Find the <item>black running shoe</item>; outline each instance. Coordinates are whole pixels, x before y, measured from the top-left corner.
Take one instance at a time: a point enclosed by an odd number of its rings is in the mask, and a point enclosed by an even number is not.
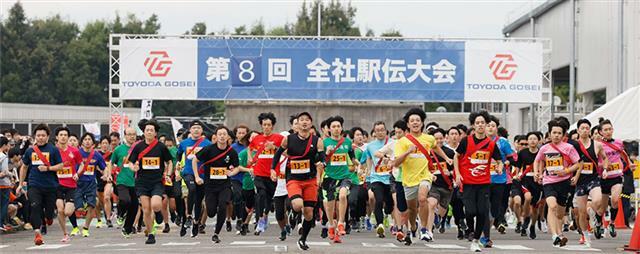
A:
[[[328,237],[328,228],[322,228],[321,234],[321,238],[323,238],[323,239]]]
[[[226,221],[226,230],[227,232],[231,232],[232,228],[232,226],[230,221]]]
[[[149,233],[148,238],[145,242],[145,244],[155,244],[156,242],[154,234],[150,234]]]
[[[162,232],[164,233],[168,233],[170,232],[170,228],[169,223],[165,223],[164,228]]]
[[[536,236],[535,225],[531,225],[530,228],[529,238],[532,239],[536,239],[537,235]]]
[[[199,234],[198,225],[199,224],[193,224],[192,227],[191,233],[191,237],[195,237]]]
[[[309,249],[309,247],[306,243],[306,241],[298,240],[297,243],[298,248],[301,250],[305,251]]]
[[[180,228],[180,236],[183,237],[186,235],[187,231],[186,223],[182,223],[181,227]]]
[[[217,234],[214,234],[211,239],[214,243],[220,243],[221,241],[218,236]]]
[[[282,230],[281,233],[280,238],[279,236],[280,241],[284,241],[286,240],[287,234],[286,230]]]

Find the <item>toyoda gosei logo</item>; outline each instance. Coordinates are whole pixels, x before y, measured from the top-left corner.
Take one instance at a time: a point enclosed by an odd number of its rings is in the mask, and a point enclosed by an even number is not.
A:
[[[505,80],[507,81],[512,79],[516,72],[518,65],[514,61],[512,54],[496,54],[489,66],[495,79],[498,80]]]
[[[171,69],[172,61],[169,57],[167,51],[151,51],[145,61],[144,65],[147,69],[148,74],[152,77],[166,77]]]

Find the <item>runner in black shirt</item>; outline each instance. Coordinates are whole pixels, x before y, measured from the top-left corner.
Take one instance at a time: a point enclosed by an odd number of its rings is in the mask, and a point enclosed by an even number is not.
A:
[[[199,174],[194,174],[195,178],[196,184],[200,185],[205,184],[205,201],[208,217],[212,217],[217,216],[215,232],[211,240],[216,243],[220,243],[219,234],[226,220],[227,205],[231,199],[231,183],[229,177],[236,175],[239,171],[239,164],[238,155],[235,151],[228,143],[230,130],[224,126],[219,126],[216,131],[216,143],[208,146],[198,152],[192,162],[193,169],[204,170],[204,179],[200,178]],[[200,161],[204,162],[199,169],[197,165]]]
[[[527,140],[528,148],[521,150],[518,154],[518,159],[514,166],[518,168],[518,173],[514,179],[519,179],[521,182],[524,195],[523,210],[522,214],[524,219],[521,228],[521,236],[527,236],[526,228],[530,225],[529,231],[530,229],[529,237],[532,239],[536,239],[535,226],[538,216],[537,204],[541,196],[543,186],[534,179],[533,163],[538,152],[538,145],[542,136],[539,132],[531,132],[527,134]]]
[[[313,209],[317,203],[318,180],[321,176],[317,176],[317,167],[324,168],[325,155],[323,142],[315,136],[311,135],[310,130],[312,126],[312,119],[310,113],[304,112],[297,115],[298,122],[300,126],[300,131],[290,135],[283,140],[280,148],[276,151],[271,168],[271,178],[274,182],[278,178],[275,170],[282,154],[287,150],[288,160],[286,170],[287,191],[290,199],[292,207],[295,212],[303,212],[304,220],[302,224],[302,233],[300,238],[297,243],[299,249],[304,250],[309,250],[306,240],[313,224]]]
[[[173,171],[172,157],[165,145],[157,140],[157,134],[159,130],[159,126],[155,120],[150,120],[142,119],[139,124],[140,129],[144,130],[144,140],[135,146],[128,157],[128,161],[133,164],[131,168],[137,175],[135,186],[137,194],[141,202],[145,225],[147,229],[148,237],[146,244],[155,244],[155,237],[156,229],[154,226],[154,213],[160,213],[162,206],[162,196],[164,192],[163,180],[170,180],[170,176]]]

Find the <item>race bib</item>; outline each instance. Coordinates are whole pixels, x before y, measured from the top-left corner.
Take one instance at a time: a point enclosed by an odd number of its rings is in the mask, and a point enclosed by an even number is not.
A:
[[[332,155],[330,161],[332,166],[343,166],[347,165],[347,154],[341,153],[343,154],[338,154],[336,153]]]
[[[617,163],[611,163],[607,171],[610,174],[608,175],[613,175],[622,174],[622,168],[623,168],[621,163],[619,162],[615,162]]]
[[[447,166],[446,162],[441,162],[439,163],[434,163],[433,165],[433,169],[435,169],[431,172],[435,175],[441,175],[440,168],[445,169],[447,168]]]
[[[89,165],[86,167],[86,171],[82,174],[87,175],[91,175],[91,176],[95,174],[95,165]]]
[[[425,158],[426,160],[426,158],[422,152],[418,151],[417,151],[415,152],[414,152],[408,155],[409,158],[413,158],[418,159]]]
[[[227,173],[227,169],[223,167],[211,167],[210,170],[210,179],[217,180],[223,180],[228,178]]]
[[[260,155],[257,157],[260,159],[271,159],[273,158],[275,153],[275,149],[264,149]]]
[[[555,175],[558,171],[560,171],[564,170],[564,164],[562,156],[558,155],[547,155],[545,161],[545,168],[549,174]]]
[[[149,170],[155,170],[160,169],[160,158],[158,157],[144,157],[141,159],[142,163],[142,169]]]
[[[486,164],[489,162],[490,156],[489,152],[487,151],[476,151],[476,152],[472,154],[470,158],[470,162],[473,164]]]
[[[497,168],[497,163],[495,160],[491,162],[490,167],[490,174],[493,175],[498,175]]]
[[[196,154],[201,150],[202,150],[202,147],[187,147],[187,149],[186,153],[188,154],[187,159],[193,160],[194,159]]]
[[[389,175],[391,169],[387,167],[387,165],[383,163],[379,167],[375,169],[376,174],[381,175]]]
[[[31,155],[31,165],[35,166],[44,165],[45,165],[43,161],[41,160],[37,154],[38,153],[33,152]],[[47,159],[45,160],[50,161],[50,156],[49,152],[42,152],[42,155]]]
[[[290,162],[290,166],[291,174],[301,174],[310,173],[310,160],[306,159],[308,160],[291,160]]]
[[[62,169],[57,171],[57,174],[58,178],[64,179],[68,178],[72,178],[73,174],[72,168],[70,167],[63,167]]]
[[[594,167],[593,163],[587,162],[586,162],[582,164],[581,174],[589,175],[593,174]]]

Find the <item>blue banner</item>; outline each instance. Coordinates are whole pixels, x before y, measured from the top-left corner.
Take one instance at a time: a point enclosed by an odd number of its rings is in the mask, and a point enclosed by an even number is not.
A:
[[[465,41],[396,41],[342,40],[280,40],[232,39],[213,38],[197,40],[197,100],[298,100],[331,101],[343,100],[352,101],[426,101],[459,102],[464,101],[465,79]]]

